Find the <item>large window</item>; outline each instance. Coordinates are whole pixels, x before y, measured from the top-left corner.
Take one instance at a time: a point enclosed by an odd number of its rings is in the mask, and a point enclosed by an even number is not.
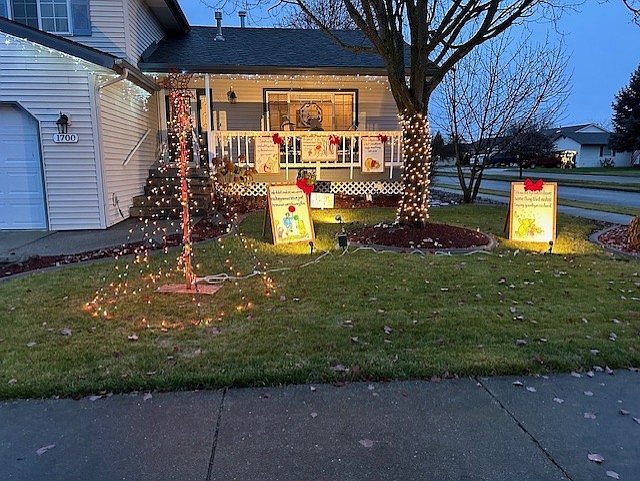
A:
[[[71,32],[69,16],[69,9],[68,0],[10,0],[11,12],[12,18],[16,21],[32,27],[54,33],[66,34]]]
[[[347,92],[343,91],[330,92],[302,91],[266,91],[266,98],[268,130],[304,130],[319,129],[331,131],[347,131],[355,128],[356,108],[356,91]]]

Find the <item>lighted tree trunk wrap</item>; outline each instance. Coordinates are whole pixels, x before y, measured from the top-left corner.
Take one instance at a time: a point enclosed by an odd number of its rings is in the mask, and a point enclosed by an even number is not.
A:
[[[191,261],[192,254],[191,245],[191,233],[189,203],[189,191],[187,177],[187,166],[189,155],[188,135],[191,130],[190,99],[188,95],[184,95],[182,91],[171,91],[171,99],[174,110],[174,114],[177,120],[176,132],[179,143],[179,172],[181,189],[180,194],[180,201],[182,209],[181,220],[181,225],[183,233],[183,250],[179,261],[178,268],[184,272],[186,285],[187,289],[193,289],[194,278]]]
[[[400,116],[403,138],[403,152],[402,191],[396,220],[402,224],[417,228],[424,227],[429,217],[429,174],[431,158],[431,139],[428,122],[425,115],[418,113],[410,113],[406,111]]]

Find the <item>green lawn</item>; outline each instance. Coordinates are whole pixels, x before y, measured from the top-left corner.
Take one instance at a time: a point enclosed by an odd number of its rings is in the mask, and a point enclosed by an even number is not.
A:
[[[0,284],[0,398],[62,396],[77,396],[89,393],[272,385],[290,383],[429,378],[434,375],[487,375],[579,370],[598,365],[614,368],[640,364],[640,260],[615,257],[585,241],[593,225],[588,221],[560,215],[554,254],[541,254],[548,246],[507,242],[502,231],[507,207],[466,205],[432,210],[432,220],[476,228],[496,236],[500,245],[495,251],[453,256],[382,253],[350,247],[347,253],[335,249],[336,213],[341,213],[347,228],[394,217],[393,209],[315,211],[314,220],[317,237],[313,256],[307,244],[277,247],[262,239],[262,213],[251,214],[241,225],[242,234],[196,246],[197,275],[234,274],[214,296],[158,294],[152,287],[183,280],[175,271],[177,252],[153,254],[148,264],[145,259],[93,264],[28,275]],[[94,297],[98,300],[96,316],[83,309]]]

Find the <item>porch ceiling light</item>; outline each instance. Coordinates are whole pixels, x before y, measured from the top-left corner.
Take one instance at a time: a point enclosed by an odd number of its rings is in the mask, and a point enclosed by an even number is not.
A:
[[[68,129],[69,121],[68,116],[60,111],[60,115],[59,118],[56,122],[57,127],[59,135],[60,134],[66,134]]]
[[[229,103],[235,104],[237,101],[237,95],[233,89],[232,86],[228,92],[227,91],[227,96]]]

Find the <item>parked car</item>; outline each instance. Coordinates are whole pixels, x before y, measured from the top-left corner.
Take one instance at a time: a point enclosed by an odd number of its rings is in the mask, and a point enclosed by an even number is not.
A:
[[[523,168],[530,168],[532,169],[538,167],[561,167],[562,163],[560,157],[557,155],[550,155],[552,156],[537,157],[529,159],[523,161]]]
[[[515,155],[507,153],[498,153],[489,157],[486,163],[486,167],[507,167],[513,164],[517,164],[517,158]]]

